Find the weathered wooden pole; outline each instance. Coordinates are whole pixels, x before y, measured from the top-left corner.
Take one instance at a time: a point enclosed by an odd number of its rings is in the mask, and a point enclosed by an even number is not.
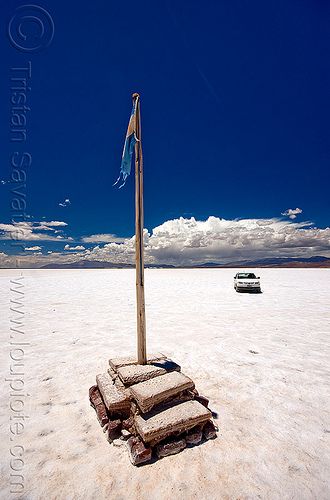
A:
[[[144,284],[144,265],[143,242],[143,162],[141,140],[141,126],[140,103],[140,97],[136,92],[133,96],[133,102],[136,106],[135,115],[135,130],[137,142],[135,144],[135,210],[136,214],[135,225],[135,247],[136,269],[136,286],[137,308],[137,352],[138,364],[147,364],[146,341],[146,328],[145,307]]]

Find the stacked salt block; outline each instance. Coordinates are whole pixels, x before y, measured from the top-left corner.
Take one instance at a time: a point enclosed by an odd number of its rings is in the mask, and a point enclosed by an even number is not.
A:
[[[118,439],[126,440],[126,444],[132,464],[136,465],[150,461],[153,449],[159,458],[180,452],[186,447],[199,444],[204,440],[216,438],[216,428],[212,420],[212,415],[208,407],[208,399],[198,394],[193,381],[182,373],[180,366],[162,354],[157,354],[148,357],[147,365],[139,365],[134,357],[109,359],[109,368],[107,372],[96,376],[96,385],[91,387],[89,391],[90,401],[96,412],[98,420],[103,428],[109,442]]]

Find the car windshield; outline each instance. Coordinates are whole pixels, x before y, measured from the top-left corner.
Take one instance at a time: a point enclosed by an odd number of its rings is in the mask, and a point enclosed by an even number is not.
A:
[[[256,279],[256,277],[254,273],[239,273],[237,276],[237,278],[242,279]]]

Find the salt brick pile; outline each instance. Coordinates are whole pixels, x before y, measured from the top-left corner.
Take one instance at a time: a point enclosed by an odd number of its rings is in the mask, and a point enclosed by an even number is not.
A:
[[[198,394],[193,381],[182,373],[180,366],[162,354],[148,356],[148,361],[146,365],[139,365],[134,357],[109,359],[110,366],[107,372],[96,376],[96,385],[92,386],[89,391],[90,402],[95,410],[99,421],[110,443],[116,439],[125,439],[131,463],[136,465],[150,461],[154,450],[158,458],[181,452],[185,447],[199,444],[205,439],[212,439],[216,437],[216,428],[212,420],[212,414],[208,407],[208,399]]]

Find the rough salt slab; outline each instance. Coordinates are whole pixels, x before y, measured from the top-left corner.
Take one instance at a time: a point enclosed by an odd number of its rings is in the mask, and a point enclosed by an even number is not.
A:
[[[131,396],[128,388],[126,388],[122,381],[120,379],[117,373],[113,371],[110,367],[107,371],[109,375],[112,380],[112,383],[120,390],[124,391],[126,395],[130,400],[131,398]]]
[[[96,384],[89,389],[89,396],[91,405],[95,408],[97,405],[103,403],[99,390]]]
[[[143,415],[136,415],[134,419],[136,430],[144,442],[149,442],[155,444],[171,434],[178,432],[180,433],[190,429],[199,424],[203,424],[213,416],[210,411],[198,402],[194,400],[190,400],[182,403],[165,404],[163,408],[159,408]]]
[[[146,448],[143,442],[137,437],[131,436],[126,443],[126,446],[128,450],[131,463],[135,465],[149,461],[151,458],[152,452],[152,448]]]
[[[134,385],[130,387],[130,392],[132,396],[136,401],[143,414],[147,412],[155,405],[164,401],[168,398],[177,394],[187,389],[194,389],[194,383],[191,379],[180,372],[175,371]]]
[[[160,376],[173,371],[180,371],[181,367],[177,364],[171,360],[167,359],[161,359],[161,360],[150,363],[152,364],[142,365],[129,365],[118,368],[118,374],[121,380],[125,386],[129,386],[135,384]]]
[[[126,409],[130,407],[130,400],[127,393],[126,393],[121,389],[114,385],[109,373],[104,374],[100,374],[96,376],[96,381],[100,392],[103,398],[105,404],[109,411],[113,411],[117,410]]]
[[[125,357],[113,358],[109,360],[109,364],[112,369],[116,371],[121,367],[123,366],[132,365],[137,365],[138,363],[136,356],[128,356],[130,357]],[[157,353],[155,354],[151,354],[147,356],[147,363],[148,363],[162,359],[166,358],[166,356],[161,353]]]

